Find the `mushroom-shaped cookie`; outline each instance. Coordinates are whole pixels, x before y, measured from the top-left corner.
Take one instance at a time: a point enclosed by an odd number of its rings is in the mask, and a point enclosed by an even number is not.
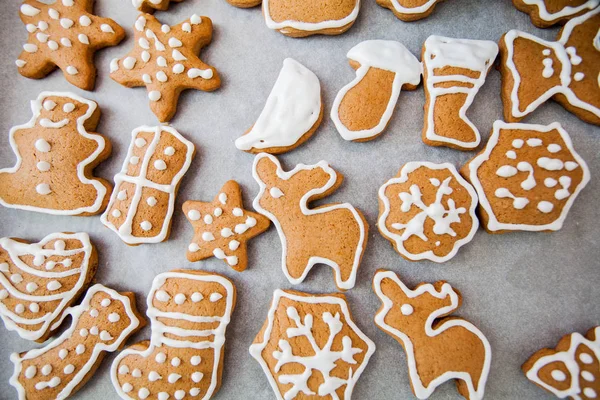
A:
[[[338,131],[344,139],[354,141],[367,141],[373,139],[383,132],[390,120],[400,93],[402,89],[414,90],[420,82],[422,71],[422,65],[414,55],[403,45],[395,41],[375,40],[370,40],[359,43],[348,52],[347,57],[351,60],[350,65],[357,70],[355,79],[340,90],[334,101],[331,112],[331,117]]]

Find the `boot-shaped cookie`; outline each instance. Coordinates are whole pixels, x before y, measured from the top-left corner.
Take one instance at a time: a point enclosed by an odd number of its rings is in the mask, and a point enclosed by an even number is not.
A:
[[[148,316],[151,322],[151,340],[138,343],[128,348],[118,355],[112,365],[111,378],[116,391],[122,399],[185,399],[190,398],[207,400],[220,388],[226,328],[229,323],[236,299],[235,287],[232,282],[222,276],[196,271],[179,270],[160,274],[154,280],[148,298]]]
[[[109,183],[92,175],[93,169],[111,154],[111,143],[101,135],[87,132],[96,129],[100,116],[100,110],[95,102],[83,98],[71,93],[59,93],[43,92],[37,99],[31,103],[33,118],[26,124],[14,127],[10,131],[10,145],[17,158],[15,167],[0,170],[0,204],[7,207],[58,215],[91,215],[101,213],[106,206],[111,188]]]
[[[474,98],[485,81],[488,72],[493,64],[498,52],[498,47],[495,42],[489,41],[458,39],[436,36],[430,36],[425,42],[423,50],[424,77],[426,98],[425,111],[425,119],[422,137],[426,144],[434,146],[446,146],[462,150],[469,150],[478,146],[481,140],[480,134],[477,128],[466,116],[466,112],[473,102]]]
[[[95,274],[98,262],[97,252],[86,233],[56,233],[47,236],[38,243],[26,243],[19,239],[5,238],[0,239],[0,315],[7,329],[16,331],[22,338],[43,343],[53,332],[52,325],[59,319],[66,308],[71,305],[88,286]]]
[[[59,325],[66,316],[72,316],[71,325],[63,334],[40,349],[34,349],[24,353],[11,355],[11,360],[15,366],[14,373],[9,383],[17,389],[19,400],[35,400],[64,399],[75,393],[90,379],[107,352],[114,352],[122,346],[128,337],[145,325],[135,307],[135,301],[133,293],[119,293],[100,284],[97,284],[90,288],[81,304],[75,307],[69,308],[60,321],[55,326]]]

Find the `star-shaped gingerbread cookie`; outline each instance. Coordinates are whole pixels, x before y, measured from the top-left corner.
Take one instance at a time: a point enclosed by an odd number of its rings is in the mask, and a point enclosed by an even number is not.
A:
[[[124,58],[112,60],[110,66],[111,76],[114,80],[127,87],[147,86],[151,109],[162,123],[169,121],[175,114],[180,93],[186,89],[195,89],[205,91],[213,91],[220,87],[220,79],[216,70],[199,59],[198,55],[202,47],[210,43],[212,36],[212,21],[207,17],[194,16],[176,26],[162,25],[160,21],[150,14],[141,14],[135,24],[135,47]]]
[[[16,62],[19,72],[26,77],[36,79],[43,78],[55,69],[60,68],[68,82],[84,90],[93,90],[97,73],[93,61],[94,53],[101,48],[118,45],[125,36],[124,30],[112,19],[99,17],[92,14],[94,0],[57,0],[51,4],[37,0],[25,0],[20,8],[20,16],[29,34],[27,43],[23,45],[23,50]]]
[[[246,242],[268,229],[270,222],[266,217],[243,209],[242,196],[239,184],[232,180],[225,183],[220,192],[211,203],[196,201],[186,201],[183,205],[183,210],[194,229],[194,237],[188,248],[187,257],[190,262],[199,261],[213,256],[224,261],[235,270],[239,272],[244,271],[247,266]]]

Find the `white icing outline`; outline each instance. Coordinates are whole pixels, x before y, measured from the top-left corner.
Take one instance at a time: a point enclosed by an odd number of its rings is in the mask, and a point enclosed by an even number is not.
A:
[[[355,79],[342,88],[335,97],[330,114],[337,130],[344,139],[349,141],[372,138],[382,133],[387,126],[392,116],[403,85],[407,83],[416,86],[421,82],[422,65],[414,55],[403,45],[397,41],[383,40],[368,40],[355,45],[347,54],[348,58],[362,64],[356,71]],[[339,108],[346,94],[359,83],[361,82],[371,67],[383,69],[395,73],[390,96],[386,109],[377,125],[373,128],[356,131],[349,130],[341,121],[339,115]]]
[[[577,348],[582,345],[588,346],[594,353],[597,359],[600,360],[600,327],[595,328],[596,341],[592,341],[577,332],[570,334],[570,345],[568,350],[558,352],[538,358],[528,371],[525,374],[528,379],[548,391],[552,393],[559,398],[565,398],[570,397],[576,400],[581,400],[580,394],[582,393],[579,383],[580,373],[580,368],[578,363],[575,359],[575,355]],[[539,370],[549,364],[556,362],[562,362],[570,373],[571,377],[571,386],[565,390],[558,390],[545,382],[538,376]]]
[[[496,42],[484,40],[458,39],[433,35],[428,37],[424,44],[423,65],[427,69],[426,88],[430,96],[429,106],[426,113],[427,119],[427,125],[426,138],[433,141],[455,145],[465,149],[474,149],[480,144],[481,138],[479,130],[465,114],[471,106],[475,97],[485,82],[488,72],[493,65],[499,50]],[[471,128],[475,135],[475,140],[468,142],[449,137],[441,136],[435,132],[434,111],[437,98],[447,94],[456,94],[463,93],[467,95],[466,100],[459,112],[460,119]],[[466,68],[481,74],[476,80],[462,75],[434,75],[434,69],[446,66],[455,66],[451,63],[443,63],[438,66],[436,62],[442,56],[438,54],[433,60],[436,46],[440,43],[451,46],[456,45],[468,47],[471,52],[484,50],[490,54],[477,54],[478,58],[487,60],[484,65],[456,66],[461,68]],[[435,87],[433,85],[444,82],[459,82],[473,84],[471,88],[455,86],[447,88]],[[461,59],[466,62],[467,55]]]
[[[8,168],[0,169],[0,173],[7,173],[12,174],[17,172],[21,166],[22,158],[14,137],[17,131],[21,130],[35,128],[37,120],[40,116],[43,109],[43,103],[46,98],[53,97],[70,98],[87,106],[87,112],[83,115],[77,118],[77,132],[82,136],[87,139],[95,141],[98,145],[95,151],[77,165],[77,175],[82,184],[91,185],[96,189],[97,193],[96,201],[91,206],[68,210],[60,210],[17,204],[9,204],[0,197],[0,204],[6,207],[11,208],[45,213],[53,215],[79,215],[84,213],[95,214],[102,208],[103,200],[107,193],[107,189],[98,178],[88,179],[85,175],[85,170],[88,165],[95,161],[104,150],[106,146],[106,142],[103,136],[99,134],[91,134],[86,131],[84,124],[89,118],[91,118],[97,107],[97,103],[91,100],[86,99],[70,92],[42,92],[35,101],[31,101],[32,117],[28,123],[22,125],[14,126],[9,133],[9,142],[12,149],[17,158],[15,166]]]
[[[399,4],[398,0],[390,0],[394,8],[398,13],[405,14],[422,14],[426,13],[429,9],[433,8],[439,0],[429,0],[424,4],[420,6],[414,7],[405,7]]]
[[[587,9],[590,10],[594,8],[600,4],[600,0],[589,0],[579,6],[574,7],[570,6],[566,6],[558,12],[553,13],[549,12],[547,8],[544,0],[521,0],[524,4],[536,6],[538,10],[537,13],[539,18],[547,22],[551,22],[555,23],[559,20],[563,18],[571,16],[576,14]]]
[[[560,123],[556,122],[546,126],[535,124],[513,123],[507,123],[499,120],[494,122],[492,133],[484,151],[473,159],[468,164],[469,178],[479,197],[479,203],[488,215],[488,222],[486,228],[491,231],[508,230],[541,231],[549,230],[556,231],[562,228],[565,219],[572,205],[582,189],[586,186],[590,179],[590,172],[586,163],[574,149],[569,135],[562,127]],[[484,162],[489,160],[493,148],[497,145],[499,140],[500,130],[522,130],[537,131],[541,133],[546,133],[555,130],[559,133],[570,153],[582,169],[582,180],[578,186],[573,190],[571,195],[566,202],[558,219],[549,224],[543,225],[512,224],[506,223],[500,223],[497,219],[487,198],[482,184],[477,176],[477,172],[479,168]]]
[[[384,209],[378,219],[378,226],[383,232],[386,237],[394,241],[397,249],[403,256],[413,261],[418,261],[426,259],[439,263],[446,262],[455,256],[460,248],[472,240],[479,227],[479,221],[476,214],[476,210],[478,202],[478,197],[476,192],[472,186],[459,174],[454,165],[448,163],[436,164],[429,162],[409,162],[402,167],[400,177],[395,177],[387,181],[378,191],[379,199],[384,204]],[[388,186],[407,182],[409,174],[422,167],[434,170],[449,170],[453,178],[457,181],[459,185],[465,188],[471,197],[471,203],[468,211],[473,223],[470,231],[468,235],[454,243],[452,251],[447,255],[442,257],[436,256],[432,250],[417,254],[410,253],[404,247],[404,242],[399,234],[390,231],[385,224],[391,210],[391,205],[389,200],[385,193]]]
[[[57,396],[57,400],[65,399],[70,396],[73,391],[97,363],[100,353],[105,352],[112,352],[116,351],[129,335],[137,329],[140,324],[140,321],[133,310],[130,298],[100,284],[97,284],[88,289],[85,297],[80,305],[67,308],[61,318],[54,326],[57,328],[69,314],[73,318],[70,327],[59,337],[52,341],[42,348],[30,350],[21,357],[18,352],[11,354],[10,358],[15,366],[14,372],[9,382],[18,392],[19,400],[26,400],[26,393],[24,388],[18,380],[21,370],[21,365],[22,361],[32,359],[42,355],[51,350],[61,345],[73,336],[79,320],[82,314],[90,310],[90,302],[96,293],[103,292],[107,294],[114,300],[122,302],[130,320],[129,326],[123,330],[117,339],[110,345],[100,342],[93,347],[92,355]]]
[[[491,363],[491,346],[484,334],[473,324],[463,319],[451,317],[441,324],[437,324],[434,329],[433,324],[437,318],[451,313],[459,307],[459,297],[450,284],[444,283],[439,293],[432,284],[422,284],[414,290],[409,289],[394,272],[381,270],[374,275],[373,286],[375,292],[382,302],[382,307],[375,317],[375,323],[383,330],[401,340],[406,353],[411,385],[417,398],[426,399],[433,393],[438,386],[450,380],[462,380],[467,386],[470,400],[479,400],[483,398]],[[381,281],[386,278],[390,279],[398,285],[407,297],[414,298],[426,292],[439,299],[443,299],[450,295],[451,304],[435,311],[430,314],[425,324],[425,333],[430,337],[441,335],[448,329],[459,326],[471,332],[481,340],[485,350],[485,359],[476,391],[470,374],[462,371],[448,371],[431,381],[428,387],[424,387],[418,372],[418,367],[415,360],[413,344],[409,337],[402,332],[386,323],[385,318],[394,305],[393,301],[381,291]]]
[[[355,385],[376,349],[375,343],[370,339],[359,329],[351,318],[349,309],[346,300],[338,297],[324,295],[314,296],[302,296],[286,292],[280,289],[274,290],[273,299],[268,314],[268,323],[263,335],[262,342],[252,344],[249,349],[250,354],[261,366],[272,388],[275,395],[278,400],[284,400],[281,394],[278,386],[266,362],[262,356],[262,351],[266,348],[272,333],[275,315],[281,298],[286,298],[296,302],[310,304],[329,304],[339,306],[344,317],[345,322],[358,337],[368,346],[363,361],[359,367],[348,380],[344,393],[344,398],[350,399]]]
[[[341,289],[350,289],[354,287],[357,273],[363,251],[363,244],[365,240],[365,226],[360,215],[350,203],[341,203],[309,209],[307,204],[310,199],[329,190],[337,182],[337,174],[325,160],[313,165],[298,164],[294,169],[287,172],[283,170],[278,159],[270,154],[260,153],[254,159],[252,174],[259,186],[260,190],[253,202],[254,209],[271,220],[277,229],[280,238],[282,249],[282,270],[291,284],[298,284],[302,283],[315,264],[324,264],[330,266],[335,272],[336,285]],[[331,177],[329,181],[322,187],[309,190],[300,200],[299,207],[305,216],[320,214],[339,209],[348,209],[352,214],[360,229],[360,237],[357,246],[350,276],[346,281],[342,281],[340,266],[333,261],[326,258],[313,256],[310,257],[302,275],[298,279],[294,279],[288,272],[286,261],[287,251],[287,241],[280,223],[275,215],[261,207],[260,200],[264,194],[267,186],[258,175],[257,170],[258,162],[264,158],[269,158],[277,167],[276,173],[278,178],[288,180],[299,171],[320,168]]]
[[[342,19],[338,20],[328,20],[315,23],[305,22],[293,20],[287,20],[280,22],[275,22],[272,18],[269,11],[269,0],[263,0],[263,11],[267,27],[273,30],[280,30],[284,33],[290,32],[285,29],[290,28],[300,31],[309,32],[313,32],[328,29],[338,29],[350,24],[354,23],[360,10],[360,4],[361,0],[356,0],[356,5],[350,14]]]
[[[158,243],[164,241],[168,233],[175,205],[175,191],[181,180],[191,164],[195,149],[194,145],[176,130],[169,126],[160,126],[154,127],[142,126],[133,130],[131,142],[121,171],[114,176],[115,186],[111,198],[105,212],[101,215],[101,222],[117,234],[126,244]],[[147,172],[150,161],[160,140],[163,130],[177,139],[187,147],[186,160],[169,185],[157,184],[147,179]],[[169,205],[159,234],[152,237],[136,237],[131,234],[133,220],[138,210],[138,206],[142,200],[142,190],[145,187],[156,189],[169,195]],[[109,215],[120,191],[116,190],[124,182],[135,184],[135,190],[132,201],[129,206],[126,219],[119,229],[108,220]],[[139,132],[153,133],[154,137],[145,151],[139,174],[135,176],[126,175],[135,146],[136,138]]]
[[[238,149],[246,151],[253,149],[260,149],[292,146],[311,130],[319,119],[322,107],[321,86],[318,78],[313,72],[297,61],[291,58],[286,58],[283,62],[283,66],[262,111],[255,124],[248,133],[236,139],[235,144]]]
[[[555,95],[560,94],[564,95],[569,104],[573,106],[589,112],[600,119],[600,109],[579,99],[569,86],[571,83],[571,74],[572,66],[569,55],[566,50],[565,46],[574,28],[600,12],[600,7],[578,17],[572,19],[566,24],[562,30],[558,41],[552,42],[541,39],[531,34],[517,30],[512,30],[506,33],[503,39],[507,50],[507,55],[505,64],[511,74],[514,81],[510,96],[511,106],[510,108],[511,116],[518,119],[522,118],[534,111],[542,104]],[[552,49],[554,54],[561,64],[560,77],[561,84],[553,87],[549,89],[526,107],[524,111],[519,110],[520,103],[518,95],[519,88],[521,81],[521,76],[514,62],[514,41],[520,37],[535,42],[541,45]]]
[[[61,278],[79,274],[79,278],[71,290],[59,294],[40,296],[35,296],[18,291],[4,274],[0,272],[0,288],[4,289],[14,298],[39,303],[60,300],[59,305],[52,311],[39,318],[31,319],[24,318],[14,313],[0,301],[0,317],[9,331],[16,331],[22,339],[36,341],[46,334],[49,328],[54,330],[50,325],[62,312],[66,313],[66,305],[74,300],[74,296],[81,290],[88,277],[89,269],[89,262],[93,248],[87,233],[54,233],[47,236],[37,243],[23,243],[6,237],[0,239],[0,245],[8,254],[12,263],[18,268],[28,274],[44,278]],[[57,256],[66,257],[75,255],[84,253],[80,268],[75,268],[60,272],[47,272],[30,267],[22,261],[19,257],[23,255],[29,255]],[[71,240],[78,240],[83,244],[80,248],[69,250],[43,249],[42,247],[53,240]],[[36,330],[29,330],[16,324],[30,325],[43,324]]]
[[[163,346],[177,348],[207,349],[214,348],[214,356],[211,381],[211,385],[200,400],[209,400],[217,388],[220,362],[221,362],[222,348],[224,346],[226,329],[231,319],[231,315],[234,306],[233,301],[235,290],[233,283],[224,277],[214,274],[201,275],[182,272],[166,272],[156,276],[147,298],[147,314],[150,319],[151,327],[150,346],[144,351],[135,350],[129,347],[117,355],[111,366],[111,381],[120,398],[128,400],[134,400],[122,390],[118,380],[118,367],[122,359],[129,355],[137,355],[143,358],[148,358],[156,349]],[[218,283],[226,289],[226,305],[224,314],[220,317],[210,317],[192,316],[177,312],[166,312],[160,311],[152,304],[157,291],[163,286],[168,279],[181,279],[211,283]],[[203,323],[220,322],[215,329],[201,331],[185,329],[166,325],[159,320],[161,318],[189,321],[195,323]],[[206,337],[214,335],[214,342],[204,341],[196,342],[166,338],[165,333],[169,333],[182,338],[193,336],[201,336]]]

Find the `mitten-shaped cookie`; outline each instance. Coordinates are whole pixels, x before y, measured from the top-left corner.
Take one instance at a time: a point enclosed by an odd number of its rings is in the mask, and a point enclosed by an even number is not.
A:
[[[74,303],[92,280],[96,271],[98,260],[97,253],[86,233],[55,233],[47,236],[38,243],[28,243],[20,239],[0,238],[0,315],[7,329],[16,331],[22,338],[42,342],[52,335],[55,328],[54,323],[58,321],[67,307]]]
[[[135,307],[135,299],[133,293],[119,293],[100,284],[97,284],[90,288],[81,304],[66,311],[63,317],[72,316],[71,325],[62,335],[48,343],[45,347],[19,354],[15,353],[10,356],[15,367],[13,375],[9,383],[17,389],[19,400],[34,400],[65,399],[76,392],[88,381],[99,366],[107,352],[113,352],[122,347],[127,338],[145,325]]]
[[[195,271],[176,270],[158,275],[154,280],[148,298],[148,316],[151,322],[151,340],[138,343],[126,349],[117,356],[111,367],[111,378],[118,395],[123,399],[185,399],[190,398],[208,400],[220,388],[224,354],[225,334],[236,300],[235,288],[232,282],[219,275]]]
[[[26,124],[13,127],[10,132],[10,144],[17,158],[15,167],[0,169],[0,204],[7,207],[58,215],[91,215],[101,213],[106,207],[112,186],[107,181],[93,176],[93,169],[111,154],[111,144],[106,138],[98,134],[89,132],[97,127],[100,116],[100,110],[95,102],[80,97],[71,93],[60,93],[44,92],[31,103],[33,118]]]

